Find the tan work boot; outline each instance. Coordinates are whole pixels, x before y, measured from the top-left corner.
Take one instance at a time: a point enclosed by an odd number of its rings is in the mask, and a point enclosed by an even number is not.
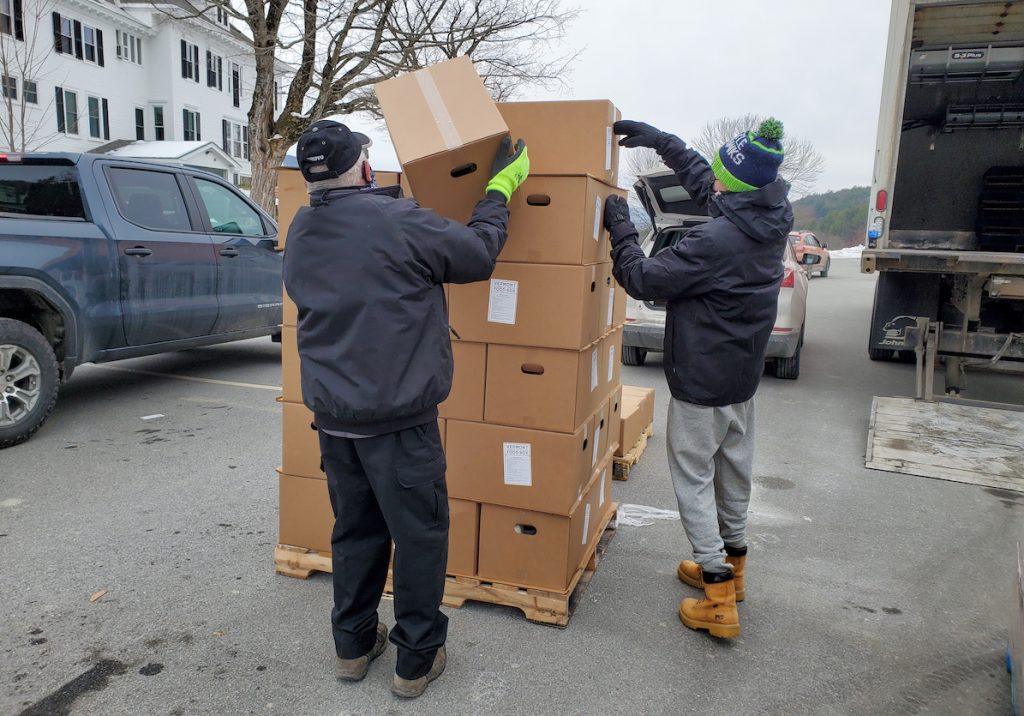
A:
[[[430,671],[424,676],[411,680],[405,679],[395,674],[392,687],[392,692],[402,698],[417,698],[423,694],[430,682],[437,679],[444,671],[446,667],[446,650],[443,645],[437,651]]]
[[[362,656],[351,659],[336,658],[336,675],[339,680],[354,682],[361,681],[367,674],[370,662],[382,654],[387,646],[388,630],[384,624],[378,623],[376,641],[371,651]]]
[[[706,573],[704,586],[705,598],[700,600],[689,598],[682,600],[679,609],[679,617],[682,623],[689,628],[697,630],[706,630],[713,636],[721,638],[732,638],[740,635],[740,626],[736,603],[735,582],[731,575],[712,573]]]
[[[741,603],[745,598],[745,582],[744,578],[746,554],[738,555],[727,554],[725,562],[732,566],[735,583],[736,601]],[[677,570],[677,575],[680,580],[691,586],[703,589],[704,585],[701,565],[691,560],[684,560],[679,563]]]

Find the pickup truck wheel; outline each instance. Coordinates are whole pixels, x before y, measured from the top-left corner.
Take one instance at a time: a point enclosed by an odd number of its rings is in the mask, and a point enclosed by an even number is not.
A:
[[[55,354],[44,336],[28,324],[17,320],[0,318],[0,449],[11,447],[27,440],[40,428],[50,415],[55,405],[59,388],[59,370]]]
[[[646,359],[648,350],[634,346],[628,346],[624,345],[622,348],[622,360],[623,364],[631,366],[642,366]]]

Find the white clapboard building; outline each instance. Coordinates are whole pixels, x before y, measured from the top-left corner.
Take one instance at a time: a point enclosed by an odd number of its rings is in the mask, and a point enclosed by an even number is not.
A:
[[[13,105],[15,123],[23,111],[27,151],[100,152],[204,167],[244,187],[250,179],[248,118],[255,67],[251,41],[217,8],[181,0],[154,3],[149,0],[0,0],[0,35],[4,57],[15,58],[22,52],[21,61],[3,61],[2,89],[6,105]],[[281,64],[276,88],[283,87],[287,67]],[[11,143],[7,132],[3,142]]]

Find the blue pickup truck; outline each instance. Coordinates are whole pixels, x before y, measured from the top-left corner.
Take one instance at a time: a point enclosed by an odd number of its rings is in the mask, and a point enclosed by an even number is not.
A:
[[[53,410],[61,383],[82,363],[111,361],[280,333],[282,314],[281,255],[277,250],[277,228],[273,220],[232,185],[203,170],[92,154],[0,154],[0,449],[25,441],[42,426]]]

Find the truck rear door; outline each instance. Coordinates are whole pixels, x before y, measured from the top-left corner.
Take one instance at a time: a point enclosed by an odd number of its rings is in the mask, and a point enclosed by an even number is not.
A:
[[[241,192],[212,176],[206,177],[195,174],[188,177],[203,221],[216,250],[218,265],[218,297],[220,309],[214,332],[220,334],[280,325],[282,320],[282,275],[283,255],[277,251],[276,227]]]
[[[123,324],[128,345],[137,346],[209,335],[213,330],[219,309],[217,298],[217,260],[214,245],[198,216],[187,207],[185,175],[173,169],[97,163],[97,179],[110,185],[112,233],[115,239],[120,275]]]

